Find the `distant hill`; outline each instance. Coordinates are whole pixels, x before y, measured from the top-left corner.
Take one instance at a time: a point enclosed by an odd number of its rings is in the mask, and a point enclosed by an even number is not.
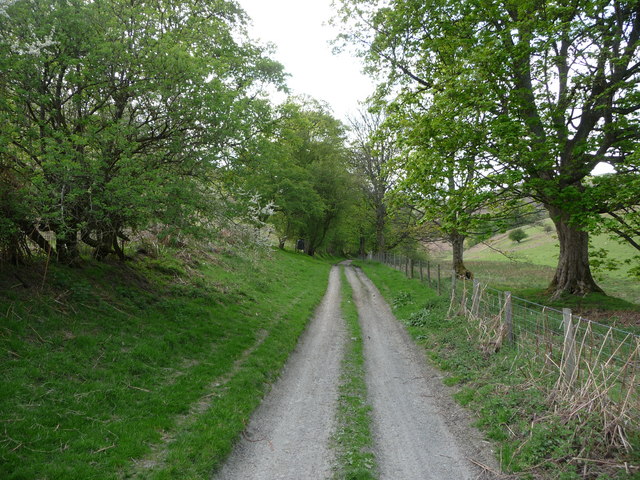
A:
[[[541,265],[556,266],[559,253],[559,246],[553,223],[549,218],[539,224],[520,227],[528,236],[518,244],[508,238],[510,231],[495,236],[483,243],[478,244],[465,251],[465,258],[469,260],[494,261],[503,261],[516,260]],[[610,257],[622,262],[638,254],[636,250],[630,246],[620,244],[606,235],[597,235],[592,237],[593,247],[597,249],[603,248],[608,251]],[[610,274],[617,277],[625,277],[630,267],[629,265],[622,265],[621,269]]]
[[[529,236],[519,243],[512,241],[508,237],[510,231],[497,235],[484,242],[466,249],[464,255],[467,266],[481,278],[486,279],[491,283],[500,284],[500,276],[502,271],[506,277],[512,278],[512,272],[508,272],[500,264],[509,263],[509,270],[526,269],[529,275],[530,265],[541,266],[535,270],[537,278],[531,279],[532,287],[542,287],[548,284],[551,279],[558,260],[559,246],[554,227],[550,218],[537,224],[520,227]],[[592,236],[593,250],[604,249],[609,252],[609,258],[621,263],[619,270],[607,271],[594,268],[593,272],[598,282],[607,294],[619,297],[640,305],[640,282],[636,279],[630,278],[628,272],[631,267],[623,262],[634,257],[639,252],[630,246],[620,244],[606,235]],[[444,258],[451,258],[450,248],[442,254]],[[441,256],[432,251],[432,255]]]

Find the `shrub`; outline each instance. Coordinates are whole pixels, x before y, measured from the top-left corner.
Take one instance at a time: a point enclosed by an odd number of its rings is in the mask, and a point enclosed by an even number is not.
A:
[[[509,239],[518,243],[519,243],[524,239],[528,237],[528,234],[524,232],[521,228],[518,228],[511,231],[508,236]]]

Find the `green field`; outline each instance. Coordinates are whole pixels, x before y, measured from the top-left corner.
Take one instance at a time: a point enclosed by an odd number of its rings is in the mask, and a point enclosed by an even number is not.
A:
[[[508,238],[508,232],[498,235],[483,243],[475,245],[465,251],[465,264],[481,279],[497,287],[515,290],[528,289],[545,289],[553,277],[559,254],[559,246],[554,230],[548,231],[553,223],[548,219],[541,224],[522,227],[528,237],[518,244]],[[604,235],[597,235],[592,238],[593,249],[606,249],[609,253],[609,258],[617,260],[620,264],[620,268],[612,271],[606,271],[594,268],[594,276],[607,295],[619,298],[640,305],[640,281],[629,276],[628,271],[632,266],[623,262],[631,260],[638,252],[630,246],[620,244]]]

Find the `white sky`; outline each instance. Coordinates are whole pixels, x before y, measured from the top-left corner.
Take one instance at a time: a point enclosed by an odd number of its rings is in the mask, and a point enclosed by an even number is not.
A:
[[[374,91],[373,82],[361,72],[362,67],[359,59],[352,57],[346,53],[333,56],[330,42],[338,33],[327,24],[333,13],[330,0],[238,0],[242,7],[252,19],[253,26],[249,30],[252,37],[264,43],[269,42],[276,44],[277,50],[273,58],[282,63],[290,76],[287,83],[294,95],[306,94],[319,100],[324,100],[329,104],[337,118],[346,120],[347,115],[355,116],[358,109],[358,101],[362,101]]]

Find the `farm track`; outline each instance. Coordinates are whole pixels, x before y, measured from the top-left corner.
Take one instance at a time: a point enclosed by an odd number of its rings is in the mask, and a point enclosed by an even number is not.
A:
[[[280,377],[253,416],[245,433],[231,457],[215,478],[221,480],[323,479],[331,477],[334,455],[329,446],[329,439],[334,430],[334,415],[338,394],[338,382],[346,335],[346,329],[340,313],[340,272],[338,267],[333,267],[325,296],[314,317],[284,369]]]
[[[354,292],[354,299],[358,309],[364,342],[365,365],[369,399],[373,409],[374,440],[380,480],[428,480],[493,478],[489,471],[478,469],[477,462],[495,468],[493,456],[478,432],[470,427],[470,419],[467,412],[454,403],[448,390],[441,382],[441,374],[427,364],[424,352],[417,347],[393,315],[388,305],[375,286],[361,270],[350,267],[345,272]]]
[[[489,471],[477,467],[479,463],[496,468],[490,449],[475,429],[471,428],[469,415],[453,402],[437,371],[427,366],[424,355],[410,339],[370,280],[359,270],[346,265],[347,278],[352,287],[363,334],[366,372],[369,400],[372,406],[375,452],[379,467],[379,478],[392,480],[493,478]],[[335,456],[330,446],[330,439],[335,429],[335,413],[341,364],[346,338],[346,329],[340,313],[340,270],[335,266],[331,272],[327,293],[281,376],[253,416],[246,431],[229,460],[214,478],[218,480],[327,479],[334,475]]]

